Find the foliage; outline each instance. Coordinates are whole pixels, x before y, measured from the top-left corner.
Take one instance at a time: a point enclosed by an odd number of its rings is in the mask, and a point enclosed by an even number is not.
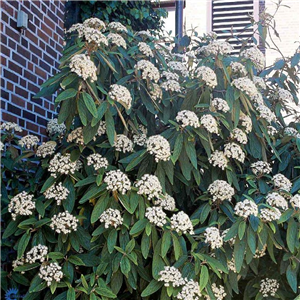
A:
[[[260,59],[259,52],[250,60],[242,53],[238,56],[230,56],[230,46],[211,37],[192,36],[186,55],[187,63],[182,62],[182,55],[171,53],[164,42],[171,46],[171,41],[162,41],[143,33],[120,32],[126,43],[126,49],[111,42],[106,45],[102,34],[109,37],[103,23],[93,19],[77,29],[81,37],[72,29],[69,34],[76,36],[64,51],[59,73],[44,83],[37,97],[47,96],[60,89],[56,102],[60,107],[58,122],[65,122],[69,134],[58,137],[55,152],[62,155],[69,154],[68,163],[54,163],[60,157],[53,153],[41,159],[42,180],[34,177],[35,185],[25,183],[3,196],[4,206],[18,193],[24,190],[34,195],[36,209],[31,216],[18,216],[16,221],[10,220],[3,235],[4,243],[10,243],[14,257],[20,259],[39,244],[49,247],[44,261],[32,263],[23,262],[11,272],[4,273],[9,279],[3,289],[21,284],[26,299],[242,299],[262,299],[266,291],[261,289],[261,280],[268,278],[278,280],[279,286],[269,298],[293,299],[299,294],[298,283],[300,253],[299,232],[300,211],[296,196],[300,186],[299,157],[300,150],[299,123],[287,128],[282,113],[287,107],[281,96],[283,88],[298,102],[294,86],[298,83],[299,53],[287,58],[264,70],[256,70]],[[78,219],[77,230],[67,226],[68,233],[57,233],[51,218],[66,210]],[[39,275],[39,268],[49,266],[56,262],[63,273],[63,278],[51,281],[49,287]],[[177,207],[190,215],[190,220],[183,212],[165,210],[160,213],[162,224],[148,214],[165,201],[170,205],[169,195],[175,198]],[[60,183],[70,192],[60,205],[55,199],[45,197],[50,188]],[[172,266],[181,271],[177,280],[168,286],[163,272],[165,266]],[[88,42],[88,29],[92,23],[101,42]],[[240,62],[246,70],[246,75],[242,76],[235,72],[232,62]],[[211,105],[216,98],[223,98],[229,110]],[[251,215],[239,205],[248,199],[254,208]],[[258,161],[273,163],[269,172],[267,163],[256,172],[252,164]],[[101,166],[96,167],[96,161],[88,163],[94,153],[102,155]],[[265,211],[279,215],[275,221],[264,220]],[[213,159],[216,150],[223,152],[224,162]],[[117,90],[112,84],[124,86],[130,91],[130,95],[123,89]],[[11,216],[4,207],[3,218],[7,221]],[[242,88],[237,84],[239,78],[248,84]],[[229,147],[230,143],[236,143],[238,152]],[[217,289],[222,290],[222,285],[226,291],[217,297]],[[22,153],[37,153],[38,147]],[[189,110],[187,119],[179,112]],[[159,85],[155,84],[157,73],[159,69]],[[253,81],[258,84],[253,96]],[[272,193],[276,193],[275,202],[270,200]],[[145,174],[156,175],[158,182],[152,177]],[[175,216],[182,222],[176,225]],[[10,169],[11,177],[17,171]],[[96,67],[90,66],[89,58]],[[266,83],[264,87],[258,76]],[[96,80],[91,80],[96,71]],[[9,150],[3,153],[9,157]],[[195,289],[190,288],[196,282]]]
[[[157,31],[162,29],[164,23],[163,19],[167,17],[167,11],[164,9],[159,7],[155,9],[153,8],[154,4],[159,6],[159,1],[94,1],[69,1],[65,4],[69,12],[67,15],[67,28],[75,22],[71,20],[74,18],[72,6],[78,6],[77,10],[80,16],[79,21],[83,22],[85,20],[91,17],[96,17],[108,23],[109,22],[117,21],[122,23],[128,28],[135,31],[144,30],[148,30],[148,29]]]

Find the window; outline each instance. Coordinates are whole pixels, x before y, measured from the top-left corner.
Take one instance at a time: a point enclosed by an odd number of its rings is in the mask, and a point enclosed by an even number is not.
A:
[[[218,34],[218,39],[224,40],[229,38],[229,42],[234,48],[234,53],[238,53],[241,47],[241,43],[238,42],[236,38],[231,38],[231,31],[234,31],[234,35],[238,35],[243,40],[247,39],[250,41],[253,35],[254,31],[253,27],[251,24],[251,20],[250,16],[252,16],[256,13],[256,9],[255,5],[254,0],[236,0],[232,1],[224,0],[212,0],[211,8],[212,16],[211,29]]]

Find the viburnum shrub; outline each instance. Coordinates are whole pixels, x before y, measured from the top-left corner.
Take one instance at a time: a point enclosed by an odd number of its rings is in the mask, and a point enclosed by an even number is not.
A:
[[[280,59],[273,65],[265,69],[264,56],[257,47],[243,47],[239,55],[231,56],[232,48],[229,43],[217,40],[214,35],[192,37],[185,54],[172,53],[172,41],[151,36],[147,31],[132,33],[119,23],[106,24],[99,19],[91,18],[80,24],[74,24],[67,33],[70,39],[63,53],[60,72],[44,83],[37,97],[45,96],[60,90],[55,102],[59,109],[58,120],[51,120],[47,129],[53,140],[42,145],[32,136],[22,137],[19,142],[22,160],[29,156],[38,158],[40,178],[32,184],[24,182],[13,188],[5,178],[2,186],[10,189],[3,195],[4,243],[11,246],[6,258],[4,289],[19,287],[23,299],[198,299],[294,299],[299,292],[297,279],[299,272],[300,251],[299,234],[300,185],[299,158],[300,142],[299,124],[292,123],[288,128],[282,115],[288,111],[287,100],[298,101],[296,93],[297,75],[299,68],[299,50],[293,57]],[[12,134],[10,126],[6,123],[2,124],[4,149],[4,170],[12,177],[20,171],[7,163],[11,147],[6,141]]]

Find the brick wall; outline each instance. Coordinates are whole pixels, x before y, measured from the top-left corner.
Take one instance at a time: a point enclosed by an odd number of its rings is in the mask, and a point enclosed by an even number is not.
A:
[[[39,87],[44,81],[57,72],[58,68],[60,55],[63,48],[64,1],[53,0],[47,1],[41,1],[16,0],[12,1],[1,1],[1,121],[9,121],[18,123],[24,130],[23,134],[34,134],[40,136],[42,140],[46,140],[46,129],[47,120],[52,118],[54,114],[54,96],[46,98],[33,99],[33,96],[39,91]],[[28,28],[22,32],[17,27],[17,13],[19,9],[28,14]]]

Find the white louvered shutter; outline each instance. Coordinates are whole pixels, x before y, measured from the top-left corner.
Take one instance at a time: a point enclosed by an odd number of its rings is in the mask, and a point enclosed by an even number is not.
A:
[[[244,33],[242,33],[247,25],[251,25],[250,16],[248,15],[253,15],[254,9],[254,0],[235,0],[231,1],[227,0],[212,0],[212,30],[218,34],[218,39],[225,40],[231,36],[230,32],[224,34],[223,30],[231,31],[231,28],[239,34],[241,39],[250,39],[253,35],[253,26],[248,27]],[[238,43],[235,38],[229,39],[230,44],[235,48],[234,53],[238,53],[242,45]]]

